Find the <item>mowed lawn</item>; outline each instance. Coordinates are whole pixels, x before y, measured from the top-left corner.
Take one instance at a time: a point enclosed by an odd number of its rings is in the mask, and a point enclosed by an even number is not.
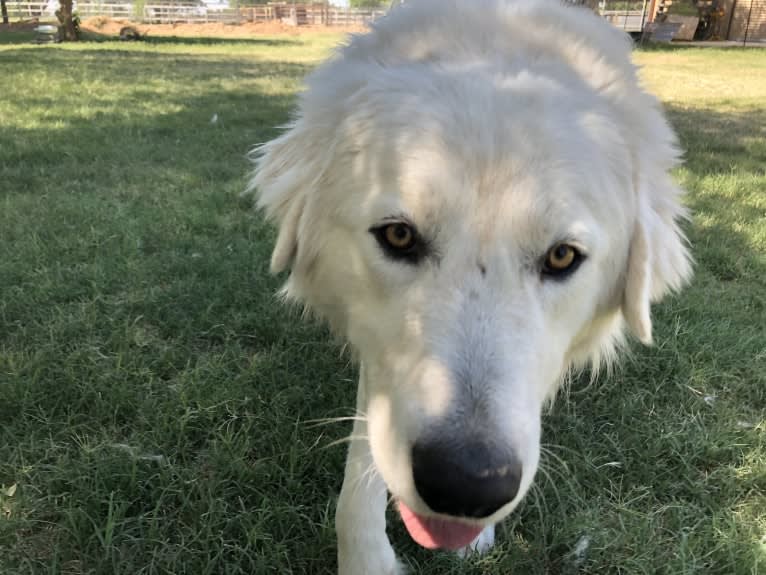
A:
[[[285,36],[221,42],[96,43],[47,47],[5,43],[0,50],[0,573],[145,574],[332,573],[335,569],[334,505],[341,484],[348,422],[317,424],[315,420],[349,415],[354,404],[355,368],[321,326],[300,322],[299,314],[281,307],[273,295],[282,280],[266,273],[274,233],[238,194],[246,186],[249,147],[274,136],[287,119],[302,77],[341,39],[336,35]],[[694,220],[687,227],[697,263],[692,287],[655,308],[655,347],[634,347],[620,369],[589,386],[587,377],[576,381],[559,398],[545,422],[546,461],[533,493],[499,530],[499,544],[489,555],[462,562],[451,554],[426,552],[411,542],[392,512],[389,530],[395,547],[416,574],[766,574],[766,51],[679,49],[637,52],[646,82],[664,99],[687,153],[677,177],[687,189]]]

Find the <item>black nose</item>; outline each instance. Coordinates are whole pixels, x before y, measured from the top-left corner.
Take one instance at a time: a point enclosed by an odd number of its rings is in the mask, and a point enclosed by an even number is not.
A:
[[[412,448],[412,465],[416,489],[423,501],[435,512],[460,517],[482,518],[490,515],[514,499],[518,491],[522,473],[521,464],[511,450],[495,448],[481,442],[465,442],[457,447],[433,440],[419,441]]]

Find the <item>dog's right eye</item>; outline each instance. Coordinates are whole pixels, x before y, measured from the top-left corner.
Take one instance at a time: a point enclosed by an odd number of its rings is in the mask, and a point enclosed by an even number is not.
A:
[[[421,258],[423,254],[423,244],[415,228],[407,223],[403,222],[392,222],[371,229],[379,244],[388,257],[410,263],[417,263]]]
[[[543,277],[547,277],[557,279],[563,279],[576,270],[585,257],[580,251],[573,246],[566,243],[558,243],[548,250],[543,262],[542,269]]]

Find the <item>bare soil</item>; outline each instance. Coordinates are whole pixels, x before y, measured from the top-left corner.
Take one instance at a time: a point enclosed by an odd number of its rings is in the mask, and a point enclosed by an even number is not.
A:
[[[135,29],[142,35],[156,36],[245,38],[260,35],[275,35],[284,34],[293,36],[326,32],[363,32],[367,29],[363,26],[351,26],[347,27],[333,26],[293,26],[276,21],[268,22],[234,24],[214,23],[142,24],[129,21],[100,16],[84,20],[81,24],[81,28],[85,31],[100,35],[117,36],[123,27],[130,26]]]

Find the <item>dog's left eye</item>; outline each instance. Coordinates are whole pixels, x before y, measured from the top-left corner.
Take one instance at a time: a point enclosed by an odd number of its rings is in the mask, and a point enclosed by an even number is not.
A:
[[[562,279],[575,271],[582,261],[584,257],[581,252],[571,245],[566,243],[558,243],[551,248],[547,253],[543,262],[542,271],[543,276],[552,277],[558,279]]]
[[[416,263],[422,255],[422,242],[419,237],[416,229],[412,226],[404,222],[393,222],[374,228],[370,230],[375,236],[378,242],[386,254],[393,259],[401,260],[411,263]]]

